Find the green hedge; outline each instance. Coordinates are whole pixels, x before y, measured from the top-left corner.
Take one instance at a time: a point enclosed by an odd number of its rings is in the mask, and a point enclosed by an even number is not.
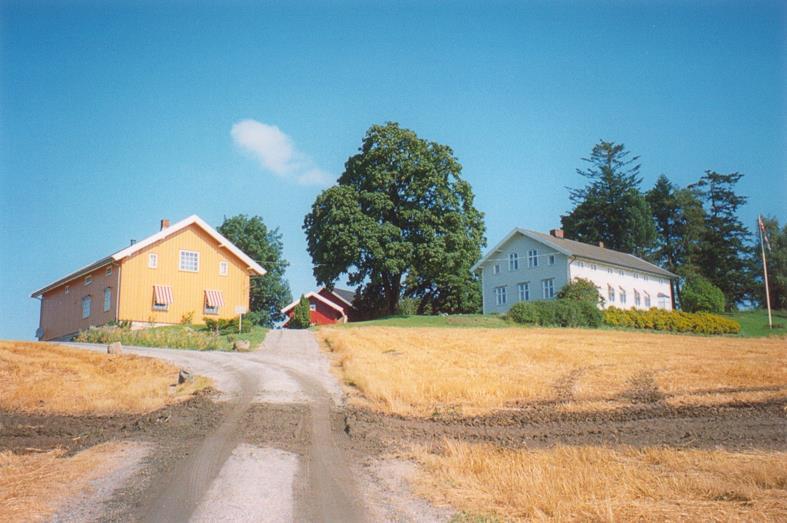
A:
[[[740,324],[733,320],[717,315],[703,312],[693,313],[678,311],[669,311],[653,308],[649,310],[637,310],[633,309],[625,310],[610,307],[603,312],[603,320],[605,324],[617,327],[625,327],[677,332],[686,332],[702,334],[736,334],[740,332]]]
[[[558,299],[559,300],[524,302],[519,302],[513,305],[508,313],[508,318],[517,323],[529,325],[573,327],[599,327],[602,321],[601,311],[592,303],[585,301],[568,300]]]
[[[165,327],[135,330],[113,326],[93,327],[82,331],[76,336],[75,341],[89,343],[110,343],[118,341],[124,345],[139,346],[162,347],[203,350],[218,350],[224,348],[224,343],[223,339],[215,335],[187,327],[171,328]]]

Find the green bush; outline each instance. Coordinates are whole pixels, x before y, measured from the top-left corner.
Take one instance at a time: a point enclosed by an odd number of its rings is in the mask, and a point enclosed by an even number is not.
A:
[[[529,325],[571,327],[598,327],[601,323],[601,313],[595,305],[587,301],[582,301],[567,299],[559,299],[548,301],[520,302],[513,305],[508,314],[509,319],[517,323]]]
[[[287,328],[298,329],[305,329],[311,327],[310,308],[310,304],[308,299],[302,295],[298,304],[293,308],[293,316],[287,324]]]
[[[205,318],[205,325],[208,330],[217,334],[221,334],[238,333],[239,318],[235,317],[236,318],[219,318],[217,319]],[[248,333],[253,329],[254,323],[248,320],[247,315],[244,315],[242,325],[242,333]]]
[[[740,324],[733,320],[717,315],[703,312],[695,313],[680,311],[669,311],[653,308],[649,310],[638,310],[634,309],[624,310],[612,307],[604,311],[603,316],[604,323],[611,326],[658,330],[663,331],[696,333],[701,334],[736,334],[740,332]]]
[[[576,278],[567,284],[558,292],[557,297],[560,300],[585,301],[595,305],[603,305],[604,301],[599,292],[595,284],[589,280],[581,278]]]
[[[725,298],[722,290],[717,287],[707,279],[699,275],[694,274],[688,276],[680,294],[681,304],[681,309],[686,312],[703,312],[720,313],[724,311],[725,307]]]

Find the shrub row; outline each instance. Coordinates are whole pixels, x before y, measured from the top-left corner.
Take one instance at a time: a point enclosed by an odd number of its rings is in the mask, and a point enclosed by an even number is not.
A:
[[[224,340],[217,336],[204,332],[197,331],[187,327],[174,329],[170,328],[156,328],[136,330],[114,326],[105,326],[103,327],[93,327],[82,331],[76,336],[75,341],[89,343],[110,343],[118,341],[125,345],[129,345],[204,350],[218,350],[223,348]]]
[[[653,308],[649,310],[624,310],[611,307],[602,312],[604,323],[611,326],[658,330],[662,331],[685,332],[704,334],[736,334],[740,332],[740,324],[733,320],[717,315],[703,312],[693,313],[678,311],[669,311]]]
[[[205,318],[205,325],[208,330],[216,333],[227,334],[238,333],[238,318],[222,319],[215,319]],[[253,327],[253,321],[244,316],[242,323],[242,328],[241,332],[246,333],[250,332]]]
[[[512,306],[508,313],[508,318],[517,323],[524,324],[546,326],[577,327],[597,327],[601,325],[602,319],[601,312],[596,305],[587,301],[580,301],[564,299],[547,301],[519,302]]]

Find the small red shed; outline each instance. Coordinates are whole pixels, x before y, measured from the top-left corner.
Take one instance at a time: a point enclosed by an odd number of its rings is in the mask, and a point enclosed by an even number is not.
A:
[[[354,298],[354,293],[348,290],[340,289],[329,290],[324,287],[316,291],[310,292],[305,295],[310,304],[310,315],[311,323],[315,325],[325,325],[339,323],[345,323],[352,320],[354,313],[352,302]],[[294,313],[294,308],[300,302],[299,298],[280,311],[289,318],[285,321],[285,327]]]

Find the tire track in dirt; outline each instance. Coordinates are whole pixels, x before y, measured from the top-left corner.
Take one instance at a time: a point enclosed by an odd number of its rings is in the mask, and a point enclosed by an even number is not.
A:
[[[207,436],[189,457],[180,463],[170,477],[163,478],[165,485],[156,485],[152,488],[164,487],[150,505],[141,511],[143,521],[155,522],[168,521],[188,521],[223,466],[239,442],[242,433],[240,423],[251,404],[257,390],[257,379],[250,371],[224,363],[222,367],[236,376],[239,392],[233,398],[226,414],[218,428]]]

